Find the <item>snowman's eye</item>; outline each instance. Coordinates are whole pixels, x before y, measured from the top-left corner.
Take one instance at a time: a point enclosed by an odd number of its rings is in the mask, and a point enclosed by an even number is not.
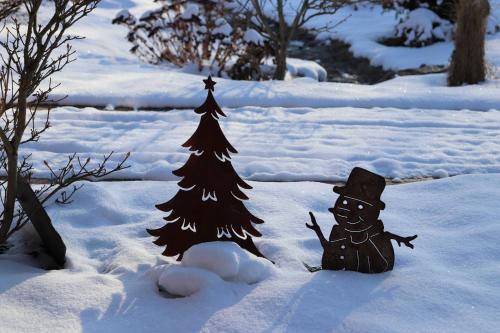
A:
[[[345,205],[349,204],[348,203],[347,200],[343,200],[342,204]]]
[[[361,203],[360,205],[359,203],[358,208],[360,210],[364,209],[364,207]]]

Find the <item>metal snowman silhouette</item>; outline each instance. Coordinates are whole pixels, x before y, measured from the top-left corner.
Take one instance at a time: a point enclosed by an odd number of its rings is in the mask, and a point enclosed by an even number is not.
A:
[[[343,270],[356,271],[364,273],[379,273],[392,270],[394,266],[394,251],[390,240],[395,240],[400,247],[402,243],[413,249],[411,242],[418,236],[402,237],[383,230],[384,226],[382,221],[378,219],[381,210],[385,209],[385,204],[379,199],[386,185],[383,177],[361,168],[356,167],[352,171],[345,186],[340,187],[336,186],[332,190],[340,195],[333,208],[329,209],[338,224],[333,226],[328,241],[324,236],[312,212],[309,212],[312,224],[305,224],[308,228],[315,231],[320,241],[324,251],[321,266],[315,267],[305,265],[309,271],[314,272],[324,269],[331,270]]]

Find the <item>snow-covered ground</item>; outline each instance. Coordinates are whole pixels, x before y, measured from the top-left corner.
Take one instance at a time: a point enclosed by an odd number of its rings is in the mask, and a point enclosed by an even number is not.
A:
[[[361,7],[356,12],[349,9],[341,9],[336,16],[337,21],[347,19],[344,23],[337,26],[333,31],[322,33],[321,38],[333,38],[342,40],[351,45],[350,49],[355,56],[369,58],[372,64],[382,66],[387,69],[399,70],[417,68],[423,65],[447,65],[451,56],[454,47],[452,41],[441,42],[425,47],[418,48],[410,47],[389,47],[379,43],[380,39],[394,36],[394,29],[398,21],[394,11],[385,11],[376,5],[372,7]],[[500,33],[488,35],[486,43],[488,63],[493,67],[500,66]],[[500,24],[500,0],[490,0],[492,11],[490,22]],[[317,18],[308,24],[313,27],[323,25],[332,19],[326,16]]]
[[[86,184],[69,207],[51,207],[48,212],[68,245],[68,268],[58,271],[46,271],[33,267],[29,256],[0,255],[0,330],[6,333],[83,332],[277,332],[497,332],[500,321],[500,280],[499,249],[500,227],[498,223],[500,174],[460,176],[441,180],[387,187],[382,198],[388,206],[381,216],[388,231],[403,235],[419,234],[413,250],[395,245],[396,265],[392,272],[375,275],[347,272],[321,272],[313,274],[306,272],[301,263],[319,264],[321,255],[320,245],[313,232],[305,228],[309,211],[314,211],[324,232],[329,232],[334,220],[328,210],[336,197],[329,185],[314,183],[250,183],[255,189],[247,192],[251,198],[247,205],[251,211],[266,220],[259,228],[264,235],[255,241],[260,250],[276,263],[268,278],[258,283],[230,282],[217,278],[206,280],[208,272],[197,271],[207,284],[189,285],[202,288],[188,298],[172,298],[158,291],[158,280],[166,265],[179,265],[173,260],[160,256],[162,249],[154,245],[144,229],[163,225],[162,213],[153,206],[172,196],[178,188],[174,182],[123,182]]]
[[[377,107],[443,109],[469,109],[482,111],[500,108],[500,81],[489,81],[480,85],[450,88],[446,87],[446,77],[443,73],[434,75],[401,77],[376,85],[364,85],[326,82],[320,83],[308,78],[304,78],[287,81],[266,81],[262,82],[234,81],[217,78],[217,83],[215,95],[221,106],[234,108],[242,106],[280,107],[351,107],[370,108]],[[146,65],[140,65],[101,67],[100,65],[88,72],[84,69],[93,67],[81,67],[85,72],[69,67],[59,79],[62,83],[58,98],[68,95],[62,105],[122,106],[142,109],[167,107],[182,108],[193,108],[201,104],[206,96],[201,84],[202,76],[167,70],[161,71]],[[85,62],[85,66],[93,66],[93,63]]]
[[[56,91],[57,97],[68,95],[64,105],[125,106],[138,108],[157,107],[195,107],[203,100],[203,92],[199,89],[201,76],[170,66],[154,66],[143,64],[129,52],[131,45],[126,39],[127,29],[110,23],[117,13],[124,8],[139,16],[147,9],[156,6],[151,0],[130,0],[124,1],[104,0],[96,10],[70,31],[75,34],[86,36],[84,40],[73,42],[79,59],[54,78],[62,84]],[[307,78],[281,82],[264,82],[232,81],[219,79],[216,92],[220,104],[226,107],[256,106],[269,107],[275,106],[288,107],[336,107],[340,106],[363,107],[429,108],[486,110],[500,107],[499,80],[494,78],[481,85],[452,88],[447,88],[445,74],[427,76],[403,77],[373,86],[320,82]],[[335,36],[352,44],[352,50],[357,55],[368,57],[375,64],[382,64],[388,68],[415,68],[423,64],[446,64],[453,48],[451,43],[441,43],[423,48],[387,47],[376,42],[382,35],[390,35],[396,22],[393,11],[383,14],[378,6],[373,9],[364,8],[358,11],[344,10],[337,14],[338,19],[349,18],[334,30]],[[492,67],[500,66],[500,33],[488,37],[487,48],[487,58]],[[311,76],[323,76],[321,68],[293,61],[293,71],[305,73],[311,72]],[[500,10],[500,1],[492,1],[495,16]],[[320,20],[335,20],[336,18],[324,17]]]
[[[292,109],[247,107],[236,109],[224,109],[228,117],[219,120],[227,137],[240,153],[233,156],[233,163],[241,176],[250,180],[282,181],[312,180],[331,181],[345,180],[353,166],[361,166],[390,178],[400,178],[432,176],[436,177],[472,173],[500,173],[500,111],[489,112],[432,110],[420,110],[335,108],[327,109],[297,108]],[[42,137],[40,141],[23,146],[23,153],[30,153],[35,164],[35,177],[47,177],[47,170],[43,164],[44,159],[50,161],[53,167],[64,164],[67,155],[74,152],[100,160],[105,152],[116,151],[116,160],[125,152],[131,151],[130,168],[113,177],[152,180],[175,180],[170,171],[184,165],[190,152],[181,146],[192,134],[198,125],[200,117],[191,110],[180,110],[165,112],[140,112],[100,111],[95,109],[57,108],[51,114],[51,127]]]
[[[239,152],[231,161],[242,178],[274,182],[250,182],[255,189],[247,192],[249,209],[267,222],[257,227],[264,236],[254,240],[259,248],[276,265],[254,258],[227,244],[192,248],[182,264],[160,255],[163,249],[155,246],[145,229],[162,226],[164,214],[153,207],[174,195],[178,187],[170,173],[186,162],[189,153],[181,147],[194,131],[200,118],[190,109],[166,112],[106,111],[89,108],[60,107],[52,110],[51,127],[38,142],[23,146],[22,154],[32,154],[35,177],[49,176],[41,161],[48,160],[54,168],[65,162],[66,155],[75,153],[98,160],[113,149],[116,160],[130,150],[130,167],[114,177],[141,181],[86,183],[69,206],[50,205],[49,214],[68,245],[68,265],[58,272],[39,269],[24,242],[33,240],[28,227],[10,239],[15,246],[0,257],[0,333],[89,332],[411,332],[496,332],[500,324],[499,203],[500,199],[500,111],[500,80],[494,78],[477,86],[446,88],[444,74],[423,76],[402,77],[374,86],[326,83],[304,78],[279,82],[235,82],[218,78],[215,95],[229,117],[220,120],[223,131]],[[128,106],[135,108],[197,107],[206,96],[200,76],[167,66],[159,67],[142,64],[129,52],[125,28],[111,25],[111,20],[120,9],[127,8],[137,15],[156,5],[150,0],[103,0],[99,8],[72,30],[88,39],[74,42],[80,58],[54,79],[62,83],[56,94],[69,94],[66,105]],[[334,220],[328,210],[336,198],[331,186],[319,183],[277,181],[344,181],[354,166],[361,166],[390,178],[461,176],[387,187],[382,198],[388,206],[381,216],[388,231],[405,236],[418,234],[414,250],[396,247],[395,271],[371,276],[352,272],[306,272],[302,263],[319,264],[322,252],[315,234],[304,226],[313,210],[325,234],[329,232]],[[452,49],[448,42],[421,49],[389,48],[374,42],[396,22],[392,16],[362,9],[337,28],[337,37],[352,43],[352,51],[388,68],[418,67],[422,63],[445,64]],[[500,66],[500,34],[487,37],[489,63]],[[310,75],[324,75],[320,70],[298,60],[292,62],[297,73],[313,69]],[[495,14],[500,1],[493,0]]]

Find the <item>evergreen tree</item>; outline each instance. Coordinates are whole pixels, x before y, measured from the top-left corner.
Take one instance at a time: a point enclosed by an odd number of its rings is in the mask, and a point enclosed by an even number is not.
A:
[[[251,236],[260,237],[261,233],[253,227],[253,223],[259,224],[265,222],[249,212],[243,202],[249,198],[240,190],[253,188],[240,178],[231,164],[230,153],[237,153],[236,149],[229,143],[222,131],[218,122],[219,116],[225,116],[212,95],[215,83],[210,76],[204,82],[208,91],[208,95],[203,105],[195,109],[196,113],[201,114],[201,119],[198,127],[192,136],[183,146],[190,149],[192,153],[184,166],[172,173],[183,178],[178,184],[180,189],[170,201],[156,206],[159,210],[170,213],[165,219],[168,223],[159,229],[147,230],[152,236],[159,237],[154,243],[159,246],[167,246],[163,254],[167,256],[178,256],[177,260],[181,260],[184,252],[193,245],[200,243],[214,241],[233,241],[257,256],[264,257],[254,244]]]

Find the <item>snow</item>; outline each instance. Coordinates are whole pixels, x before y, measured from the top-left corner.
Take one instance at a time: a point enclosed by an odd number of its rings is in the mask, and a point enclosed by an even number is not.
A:
[[[79,58],[54,79],[62,83],[55,95],[69,95],[64,104],[102,106],[109,110],[119,107],[156,108],[160,111],[104,111],[93,108],[60,107],[53,110],[50,128],[38,142],[24,145],[21,154],[31,154],[36,178],[50,176],[42,162],[48,159],[55,168],[65,163],[67,155],[75,152],[98,161],[107,152],[116,151],[111,162],[117,162],[124,153],[131,151],[130,168],[113,176],[122,181],[85,183],[70,206],[51,205],[48,212],[67,245],[68,259],[65,270],[43,271],[48,258],[32,256],[40,251],[32,228],[25,228],[12,239],[15,246],[0,256],[0,329],[1,333],[34,332],[311,332],[496,332],[500,323],[499,207],[500,155],[500,100],[498,76],[476,86],[447,88],[444,74],[402,77],[373,86],[319,82],[327,75],[319,63],[289,58],[289,76],[306,76],[288,81],[250,82],[217,79],[216,99],[229,117],[219,121],[228,139],[241,152],[231,158],[237,172],[253,186],[245,206],[266,222],[258,227],[263,237],[253,239],[260,251],[275,263],[256,257],[227,241],[196,245],[187,251],[181,263],[161,255],[163,248],[155,246],[146,230],[162,226],[164,214],[153,207],[174,195],[178,189],[172,171],[185,163],[190,153],[181,147],[197,127],[200,118],[192,111],[206,96],[200,76],[171,66],[142,65],[129,51],[125,28],[109,23],[119,13],[128,10],[137,17],[158,5],[149,0],[104,0],[97,10],[71,30],[88,38],[74,43]],[[414,250],[395,246],[396,262],[394,271],[376,275],[326,271],[310,274],[302,264],[319,265],[322,252],[318,238],[304,226],[312,210],[326,235],[334,223],[328,209],[336,198],[331,185],[305,181],[345,181],[353,166],[361,166],[399,182],[407,178],[436,177],[444,179],[387,187],[382,198],[388,207],[381,214],[386,230],[405,236],[418,234]],[[389,69],[417,68],[422,64],[446,64],[452,49],[450,41],[423,48],[385,47],[376,41],[394,32],[394,12],[381,13],[378,6],[341,10],[336,17],[348,19],[325,37],[334,36],[352,44],[351,51]],[[491,66],[500,66],[500,33],[487,36],[487,56]],[[494,15],[498,15],[499,0],[493,0]],[[189,109],[165,112],[168,107]]]
[[[340,25],[332,32],[323,34],[322,38],[330,37],[341,40],[350,44],[350,49],[355,56],[369,58],[371,65],[381,66],[385,69],[401,70],[412,68],[418,68],[422,65],[443,65],[448,63],[453,47],[452,43],[448,42],[442,42],[421,48],[399,47],[388,47],[379,43],[380,39],[394,35],[397,22],[394,12],[384,12],[378,6],[373,9],[362,7],[357,11],[355,15],[349,16],[351,14],[344,9],[337,15],[342,18],[348,17],[346,22]],[[373,17],[377,17],[377,24],[373,23]]]
[[[212,288],[222,281],[218,275],[209,271],[197,268],[184,267],[175,265],[171,265],[166,267],[159,277],[158,284],[161,289],[174,296],[179,296],[186,297],[197,293],[204,289]]]
[[[137,108],[170,108],[196,107],[203,101],[204,93],[200,87],[202,76],[195,74],[192,68],[180,69],[170,66],[155,66],[142,63],[128,51],[132,45],[126,41],[127,28],[109,24],[119,11],[125,8],[137,16],[158,5],[148,0],[135,0],[119,1],[104,0],[95,11],[71,29],[71,33],[87,37],[73,43],[79,59],[53,78],[61,84],[52,97],[58,98],[68,95],[63,105],[104,106],[110,105]],[[486,83],[474,86],[450,88],[446,87],[446,76],[442,74],[423,76],[400,77],[382,84],[371,86],[321,82],[314,82],[325,76],[318,64],[290,59],[290,70],[315,79],[303,78],[285,81],[252,82],[217,79],[218,102],[225,107],[259,106],[264,107],[376,107],[489,110],[500,106],[499,81],[494,76]],[[351,49],[355,55],[368,57],[373,64],[395,69],[416,68],[423,64],[440,65],[447,63],[453,46],[450,42],[438,43],[424,48],[388,47],[378,43],[378,39],[393,34],[396,21],[393,12],[382,12],[376,5],[373,9],[362,7],[356,11],[342,9],[336,16],[339,20],[348,19],[323,37],[335,37],[352,44]],[[500,66],[500,32],[487,37],[487,59],[491,67]],[[317,25],[324,20],[335,23],[335,17],[321,17],[311,23]],[[492,2],[494,15],[497,15],[500,3],[496,0]]]
[[[157,267],[156,270],[159,274],[158,283],[161,289],[172,295],[187,297],[207,289],[211,289],[224,286],[223,280],[235,283],[239,283],[254,284],[262,281],[271,275],[274,268],[272,263],[266,259],[257,257],[240,248],[236,243],[230,242],[212,242],[195,245],[186,251],[182,261],[182,266],[176,264]]]
[[[359,6],[357,10],[349,8],[342,8],[334,17],[335,22],[346,20],[332,30],[323,33],[318,36],[323,39],[332,38],[341,40],[351,45],[350,49],[355,56],[368,58],[372,65],[382,66],[386,69],[399,70],[418,68],[422,65],[448,65],[453,49],[452,40],[436,43],[426,47],[417,48],[411,47],[391,47],[378,43],[381,39],[394,36],[396,27],[399,22],[394,11],[387,11],[378,6]],[[487,61],[493,66],[500,66],[500,58],[492,56],[490,52],[496,53],[500,47],[500,32],[486,37]],[[496,22],[500,16],[500,0],[490,0],[492,11],[490,22]],[[309,27],[323,26],[333,20],[330,16],[324,16],[315,19],[308,23]]]
[[[199,7],[195,4],[190,3],[186,4],[185,8],[181,16],[184,19],[188,20],[192,18],[194,16],[198,16],[199,14]]]
[[[264,43],[264,39],[256,30],[252,29],[247,29],[243,37],[244,40],[249,43],[253,43],[257,45],[260,45]]]
[[[213,33],[216,34],[221,34],[225,36],[230,36],[232,32],[233,29],[232,28],[226,20],[222,18],[219,18],[216,22],[216,28],[213,29]]]
[[[220,123],[227,138],[240,153],[232,156],[232,162],[239,174],[246,179],[269,181],[295,181],[302,180],[335,181],[345,180],[353,166],[362,166],[390,178],[430,177],[474,173],[500,173],[500,115],[498,111],[482,112],[463,110],[434,110],[378,108],[372,109],[346,108],[268,108],[246,107],[237,109],[223,109],[228,116],[221,118]],[[51,115],[51,128],[44,134],[39,142],[23,145],[22,154],[32,154],[35,176],[43,178],[50,176],[42,161],[47,160],[56,168],[66,162],[66,156],[74,152],[97,161],[106,153],[115,150],[114,162],[130,150],[129,169],[113,176],[118,179],[177,180],[170,172],[180,167],[188,160],[190,152],[181,146],[194,132],[199,122],[199,116],[189,109],[165,112],[105,111],[90,108],[80,109],[67,107],[54,109]]]
[[[182,260],[182,265],[186,267],[192,267],[207,270],[216,274],[223,279],[238,282],[244,282],[250,284],[256,283],[261,281],[271,273],[273,266],[269,260],[258,257],[242,249],[236,243],[230,242],[211,242],[194,246],[186,251]]]
[[[252,285],[223,280],[201,268],[186,267],[160,255],[162,248],[155,246],[145,229],[163,225],[162,213],[153,206],[175,194],[177,187],[174,182],[131,182],[87,183],[70,206],[51,206],[49,213],[68,246],[68,268],[58,271],[44,271],[23,260],[26,255],[0,255],[0,320],[3,332],[166,332],[224,331],[247,332],[282,331],[305,332],[477,332],[496,332],[499,322],[497,314],[500,310],[499,247],[500,227],[498,223],[500,174],[460,176],[428,182],[388,186],[382,197],[387,206],[381,215],[387,230],[404,236],[418,234],[414,250],[395,246],[396,262],[394,271],[377,275],[368,275],[352,272],[320,272],[312,274],[305,271],[302,261],[315,266],[320,262],[322,251],[316,236],[303,225],[308,221],[308,211],[313,211],[326,234],[334,222],[327,209],[336,198],[331,185],[315,183],[250,183],[253,187],[247,207],[266,220],[260,227],[264,237],[254,239],[258,248],[276,264],[267,279]],[[194,292],[187,298],[174,298],[158,289],[159,275],[176,276],[179,283],[187,272],[185,287]],[[176,268],[165,274],[165,265]],[[201,284],[191,282],[200,276]]]
[[[128,19],[131,19],[131,15],[129,11],[125,9],[123,9],[116,15],[116,19],[121,19],[125,21]]]
[[[287,69],[289,74],[293,76],[304,77],[310,78],[316,81],[322,82],[326,81],[327,77],[327,71],[319,64],[315,62],[294,58],[287,58]]]
[[[425,43],[434,39],[446,40],[450,40],[453,30],[453,25],[448,21],[442,19],[432,11],[426,8],[418,8],[406,14],[408,15],[401,23],[396,26],[396,35],[399,37],[406,36],[405,45],[409,45],[413,42],[421,42]]]
[[[288,81],[268,81],[260,82],[234,81],[217,78],[216,94],[218,103],[224,107],[234,108],[244,106],[277,107],[352,107],[371,108],[375,107],[443,109],[469,109],[485,111],[491,109],[498,109],[500,104],[500,96],[497,92],[500,85],[497,81],[489,81],[479,85],[450,88],[446,86],[446,76],[442,74],[401,77],[374,86],[336,83],[319,83],[306,77]],[[117,106],[146,109],[151,108],[193,108],[199,106],[205,98],[205,92],[200,88],[202,76],[171,71],[167,67],[163,72],[146,65],[143,69],[132,66],[113,66],[105,69],[99,65],[89,72],[82,72],[69,68],[55,97],[69,96],[62,103],[63,105],[102,106],[110,104]],[[125,78],[117,73],[126,73]]]

